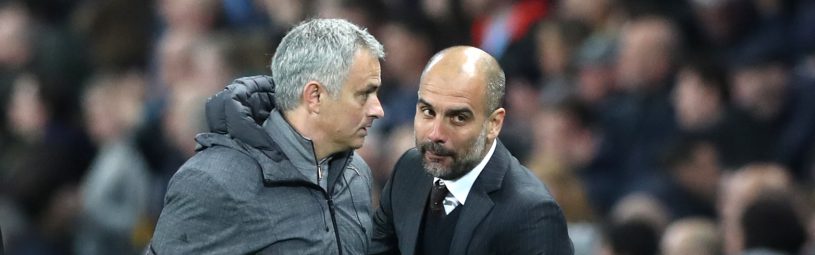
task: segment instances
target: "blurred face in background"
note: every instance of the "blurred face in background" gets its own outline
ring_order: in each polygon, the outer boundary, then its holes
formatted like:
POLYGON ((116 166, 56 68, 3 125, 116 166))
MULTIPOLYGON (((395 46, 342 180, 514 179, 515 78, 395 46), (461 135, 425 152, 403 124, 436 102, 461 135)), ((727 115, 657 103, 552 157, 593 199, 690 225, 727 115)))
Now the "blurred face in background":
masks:
POLYGON ((698 197, 708 199, 713 202, 717 194, 719 183, 721 169, 718 159, 718 152, 714 146, 707 142, 701 142, 693 145, 692 151, 689 160, 678 165, 673 174, 674 178, 686 189, 698 197))
POLYGON ((83 95, 83 106, 86 125, 89 134, 96 143, 102 145, 120 138, 136 126, 141 116, 143 91, 145 87, 144 76, 134 73, 114 75, 105 75, 94 80, 83 95))
POLYGON ((560 15, 565 19, 574 20, 578 20, 590 26, 597 26, 602 22, 609 10, 609 0, 564 0, 560 9, 559 7, 560 15))
POLYGON ((260 3, 257 5, 265 7, 266 11, 273 22, 280 26, 287 27, 297 24, 304 17, 305 8, 304 4, 310 1, 304 0, 255 0, 260 3))
POLYGON ((172 32, 199 33, 209 31, 214 25, 220 2, 215 0, 161 0, 159 4, 160 10, 160 14, 172 32))
POLYGON ((0 47, 0 66, 8 65, 15 68, 20 67, 28 61, 30 57, 29 47, 28 43, 29 21, 28 13, 21 6, 10 4, 6 4, 8 5, 0 10, 0 47))
POLYGON ((572 48, 566 44, 565 40, 555 23, 546 23, 537 30, 535 36, 536 45, 538 56, 537 55, 538 64, 541 68, 542 73, 548 76, 551 75, 566 75, 569 59, 571 55, 572 48))
POLYGON ((31 75, 21 75, 14 83, 10 101, 7 110, 7 117, 10 121, 11 129, 15 134, 21 137, 25 140, 31 141, 39 139, 46 124, 47 114, 44 104, 40 96, 40 87, 39 83, 35 77, 31 75))
POLYGON ((779 64, 765 64, 759 66, 740 68, 733 73, 732 80, 732 99, 736 106, 747 111, 756 117, 763 119, 771 118, 780 112, 786 93, 787 71, 779 64))
POLYGON ((385 25, 381 30, 383 46, 387 49, 400 49, 388 52, 388 60, 384 62, 384 71, 399 81, 398 86, 409 86, 415 88, 419 82, 417 80, 420 76, 424 65, 429 59, 431 52, 431 44, 425 36, 411 32, 406 28, 404 24, 393 22, 385 25))
POLYGON ((620 38, 620 47, 618 59, 617 73, 618 83, 624 90, 640 90, 649 89, 649 86, 660 85, 669 74, 671 66, 671 54, 674 37, 669 22, 659 18, 643 18, 643 19, 635 21, 625 27, 620 38))
POLYGON ((707 85, 705 81, 694 70, 684 69, 679 74, 673 96, 674 104, 677 111, 678 122, 682 128, 691 130, 709 127, 714 124, 718 119, 722 103, 720 99, 720 92, 715 89, 712 85, 707 85))

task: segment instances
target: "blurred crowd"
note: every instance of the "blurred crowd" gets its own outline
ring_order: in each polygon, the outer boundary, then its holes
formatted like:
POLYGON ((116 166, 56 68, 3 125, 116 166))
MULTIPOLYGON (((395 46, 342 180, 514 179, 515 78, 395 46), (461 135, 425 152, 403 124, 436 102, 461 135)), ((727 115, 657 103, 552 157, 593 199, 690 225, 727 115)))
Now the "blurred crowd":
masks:
POLYGON ((577 254, 815 254, 815 18, 815 2, 802 0, 207 0, 1 0, 0 5, 0 161, 0 228, 7 254, 138 254, 150 239, 170 176, 195 152, 194 134, 207 130, 202 107, 207 98, 239 76, 269 74, 270 57, 288 28, 311 17, 343 18, 366 28, 384 44, 386 52, 380 96, 385 112, 359 151, 373 169, 378 193, 399 156, 414 144, 412 126, 420 74, 429 57, 440 49, 459 44, 478 46, 497 58, 507 74, 507 119, 499 139, 548 186, 565 213, 577 254))

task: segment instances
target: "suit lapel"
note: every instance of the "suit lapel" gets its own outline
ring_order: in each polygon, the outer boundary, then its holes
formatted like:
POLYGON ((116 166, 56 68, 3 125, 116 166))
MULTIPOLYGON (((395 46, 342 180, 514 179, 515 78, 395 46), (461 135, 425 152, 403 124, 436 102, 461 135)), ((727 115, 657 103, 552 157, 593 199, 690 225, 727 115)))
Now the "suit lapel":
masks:
POLYGON ((404 206, 398 209, 404 213, 404 241, 399 243, 405 245, 401 250, 404 251, 403 254, 413 254, 416 247, 419 229, 422 224, 423 216, 424 211, 432 184, 432 177, 425 172, 421 165, 419 158, 416 164, 412 167, 405 170, 413 171, 408 174, 410 181, 405 183, 406 185, 402 186, 406 201, 404 202, 404 206))
POLYGON ((501 188, 501 184, 508 167, 508 160, 509 154, 505 147, 496 138, 495 142, 498 143, 491 158, 474 183, 471 189, 458 220, 450 249, 450 254, 463 254, 468 253, 467 248, 474 234, 475 228, 480 224, 493 208, 494 202, 488 194, 501 188))

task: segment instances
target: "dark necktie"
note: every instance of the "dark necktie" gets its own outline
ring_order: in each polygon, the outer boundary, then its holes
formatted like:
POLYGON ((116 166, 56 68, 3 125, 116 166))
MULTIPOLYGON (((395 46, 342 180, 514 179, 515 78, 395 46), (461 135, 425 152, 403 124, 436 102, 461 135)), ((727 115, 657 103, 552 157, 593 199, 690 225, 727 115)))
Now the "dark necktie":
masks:
POLYGON ((430 201, 430 210, 435 211, 443 210, 444 206, 443 205, 445 198, 449 192, 445 185, 441 180, 437 180, 433 185, 431 190, 430 201))

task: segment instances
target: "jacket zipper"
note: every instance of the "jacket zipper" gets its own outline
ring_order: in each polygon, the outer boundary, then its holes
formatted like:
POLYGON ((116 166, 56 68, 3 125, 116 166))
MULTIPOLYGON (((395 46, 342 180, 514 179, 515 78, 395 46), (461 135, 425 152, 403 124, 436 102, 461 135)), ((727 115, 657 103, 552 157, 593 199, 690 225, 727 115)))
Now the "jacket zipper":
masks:
POLYGON ((343 253, 340 236, 339 234, 335 212, 335 208, 334 206, 333 199, 331 196, 331 191, 332 189, 328 186, 332 184, 327 182, 326 188, 324 190, 321 185, 321 181, 323 177, 322 165, 320 161, 317 157, 315 149, 313 145, 311 147, 315 159, 315 163, 317 167, 317 186, 322 190, 326 200, 329 208, 329 212, 331 219, 337 245, 339 255, 342 255, 343 253))
POLYGON ((341 241, 337 225, 335 213, 335 209, 333 201, 333 199, 328 196, 327 201, 334 231, 337 245, 338 249, 339 255, 342 255, 343 253, 341 246, 341 241))

